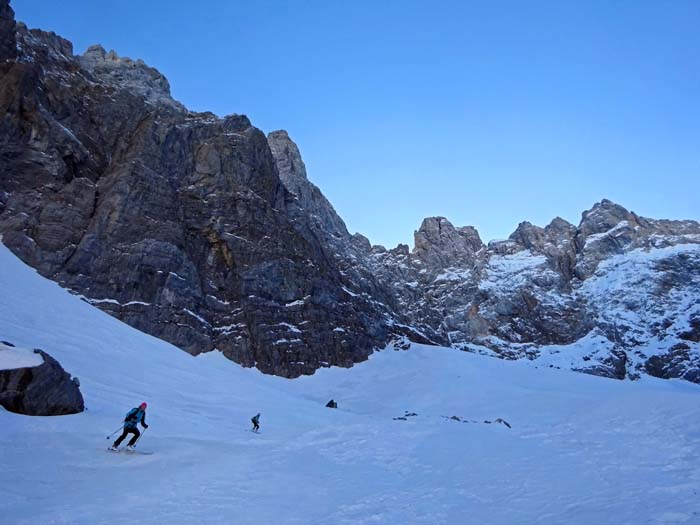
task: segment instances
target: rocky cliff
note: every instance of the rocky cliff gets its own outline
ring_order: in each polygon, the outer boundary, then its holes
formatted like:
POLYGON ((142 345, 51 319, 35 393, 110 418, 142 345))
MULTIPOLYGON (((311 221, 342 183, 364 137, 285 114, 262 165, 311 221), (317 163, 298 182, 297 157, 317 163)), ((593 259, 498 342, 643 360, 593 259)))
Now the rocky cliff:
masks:
MULTIPOLYGON (((134 326, 196 354, 217 349, 235 361, 274 374, 296 376, 329 365, 351 366, 391 339, 385 307, 371 303, 374 282, 347 278, 343 260, 319 233, 327 224, 302 207, 319 198, 319 206, 328 204, 316 194, 299 194, 299 186, 284 187, 267 137, 240 114, 218 119, 214 114, 189 112, 171 97, 166 77, 138 60, 131 60, 93 45, 83 56, 75 56, 70 43, 54 34, 14 24, 8 4, 0 1, 4 56, 0 84, 0 230, 5 244, 42 274, 83 295, 90 302, 134 326)), ((326 233, 351 239, 338 217, 334 229, 326 233)))
POLYGON ((523 222, 508 240, 484 244, 474 227, 455 227, 442 217, 427 218, 416 233, 414 250, 404 245, 388 250, 350 232, 326 198, 309 180, 299 150, 284 130, 264 135, 243 116, 191 112, 171 97, 168 79, 151 67, 95 45, 76 57, 69 42, 56 35, 16 24, 7 0, 0 0, 0 228, 4 243, 33 267, 111 314, 140 329, 167 340, 194 354, 218 349, 238 363, 288 377, 311 373, 321 366, 350 366, 393 340, 432 342, 511 359, 528 358, 547 366, 567 367, 623 379, 642 373, 700 381, 700 225, 696 222, 645 219, 606 199, 584 213, 578 226, 557 218, 544 228, 523 222))

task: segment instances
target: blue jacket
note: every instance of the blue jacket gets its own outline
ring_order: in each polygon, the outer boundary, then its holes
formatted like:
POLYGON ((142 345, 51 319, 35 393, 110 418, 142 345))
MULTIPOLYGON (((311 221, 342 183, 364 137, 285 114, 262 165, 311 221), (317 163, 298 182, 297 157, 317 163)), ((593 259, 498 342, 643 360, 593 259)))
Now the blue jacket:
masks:
POLYGON ((145 412, 139 408, 133 408, 126 414, 124 428, 136 428, 138 423, 142 423, 142 426, 146 426, 145 419, 145 412))

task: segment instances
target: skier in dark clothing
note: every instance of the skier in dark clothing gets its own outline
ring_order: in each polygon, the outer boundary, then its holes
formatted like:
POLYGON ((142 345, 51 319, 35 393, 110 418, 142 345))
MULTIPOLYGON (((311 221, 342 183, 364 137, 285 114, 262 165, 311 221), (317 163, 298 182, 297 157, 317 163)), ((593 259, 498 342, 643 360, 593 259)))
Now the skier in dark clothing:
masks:
POLYGON ((251 420, 253 424, 253 431, 256 432, 259 430, 259 423, 260 413, 256 414, 251 420))
POLYGON ((139 422, 145 429, 149 428, 145 421, 145 411, 148 403, 144 402, 137 408, 132 408, 126 415, 122 434, 114 443, 110 448, 110 450, 118 451, 119 446, 129 433, 132 433, 133 435, 126 448, 127 450, 132 451, 136 442, 140 436, 140 432, 137 427, 139 422))

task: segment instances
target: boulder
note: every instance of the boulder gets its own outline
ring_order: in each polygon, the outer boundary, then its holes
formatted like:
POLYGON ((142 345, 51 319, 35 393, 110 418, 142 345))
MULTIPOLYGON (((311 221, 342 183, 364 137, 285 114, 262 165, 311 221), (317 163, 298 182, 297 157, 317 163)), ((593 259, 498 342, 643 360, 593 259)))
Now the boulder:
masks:
POLYGON ((77 378, 72 378, 55 359, 42 350, 30 350, 13 347, 6 344, 0 344, 0 406, 11 412, 27 415, 42 416, 64 415, 78 413, 84 411, 84 403, 77 378))

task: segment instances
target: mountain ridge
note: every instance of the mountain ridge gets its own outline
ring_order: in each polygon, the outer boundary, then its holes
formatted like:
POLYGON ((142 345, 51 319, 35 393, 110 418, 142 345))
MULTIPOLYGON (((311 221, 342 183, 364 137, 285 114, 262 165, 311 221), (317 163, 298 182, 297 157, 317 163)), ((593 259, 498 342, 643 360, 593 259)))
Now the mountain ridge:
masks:
POLYGON ((456 227, 444 217, 427 217, 414 233, 414 248, 373 246, 362 234, 352 234, 318 187, 309 180, 298 147, 283 129, 265 135, 243 115, 218 116, 190 111, 171 97, 168 80, 156 69, 95 45, 76 57, 69 42, 56 35, 15 23, 8 0, 0 0, 0 107, 2 111, 0 153, 0 229, 5 244, 28 264, 121 320, 195 354, 216 349, 234 361, 273 374, 295 377, 328 366, 352 366, 391 341, 441 344, 509 359, 527 358, 555 366, 554 352, 576 355, 566 366, 619 379, 645 373, 700 382, 700 226, 697 222, 646 219, 605 198, 583 213, 578 227, 557 217, 543 228, 523 221, 506 240, 484 243, 473 226, 456 227), (634 280, 634 271, 646 275, 645 283, 634 280), (625 294, 630 285, 637 294, 625 294))

